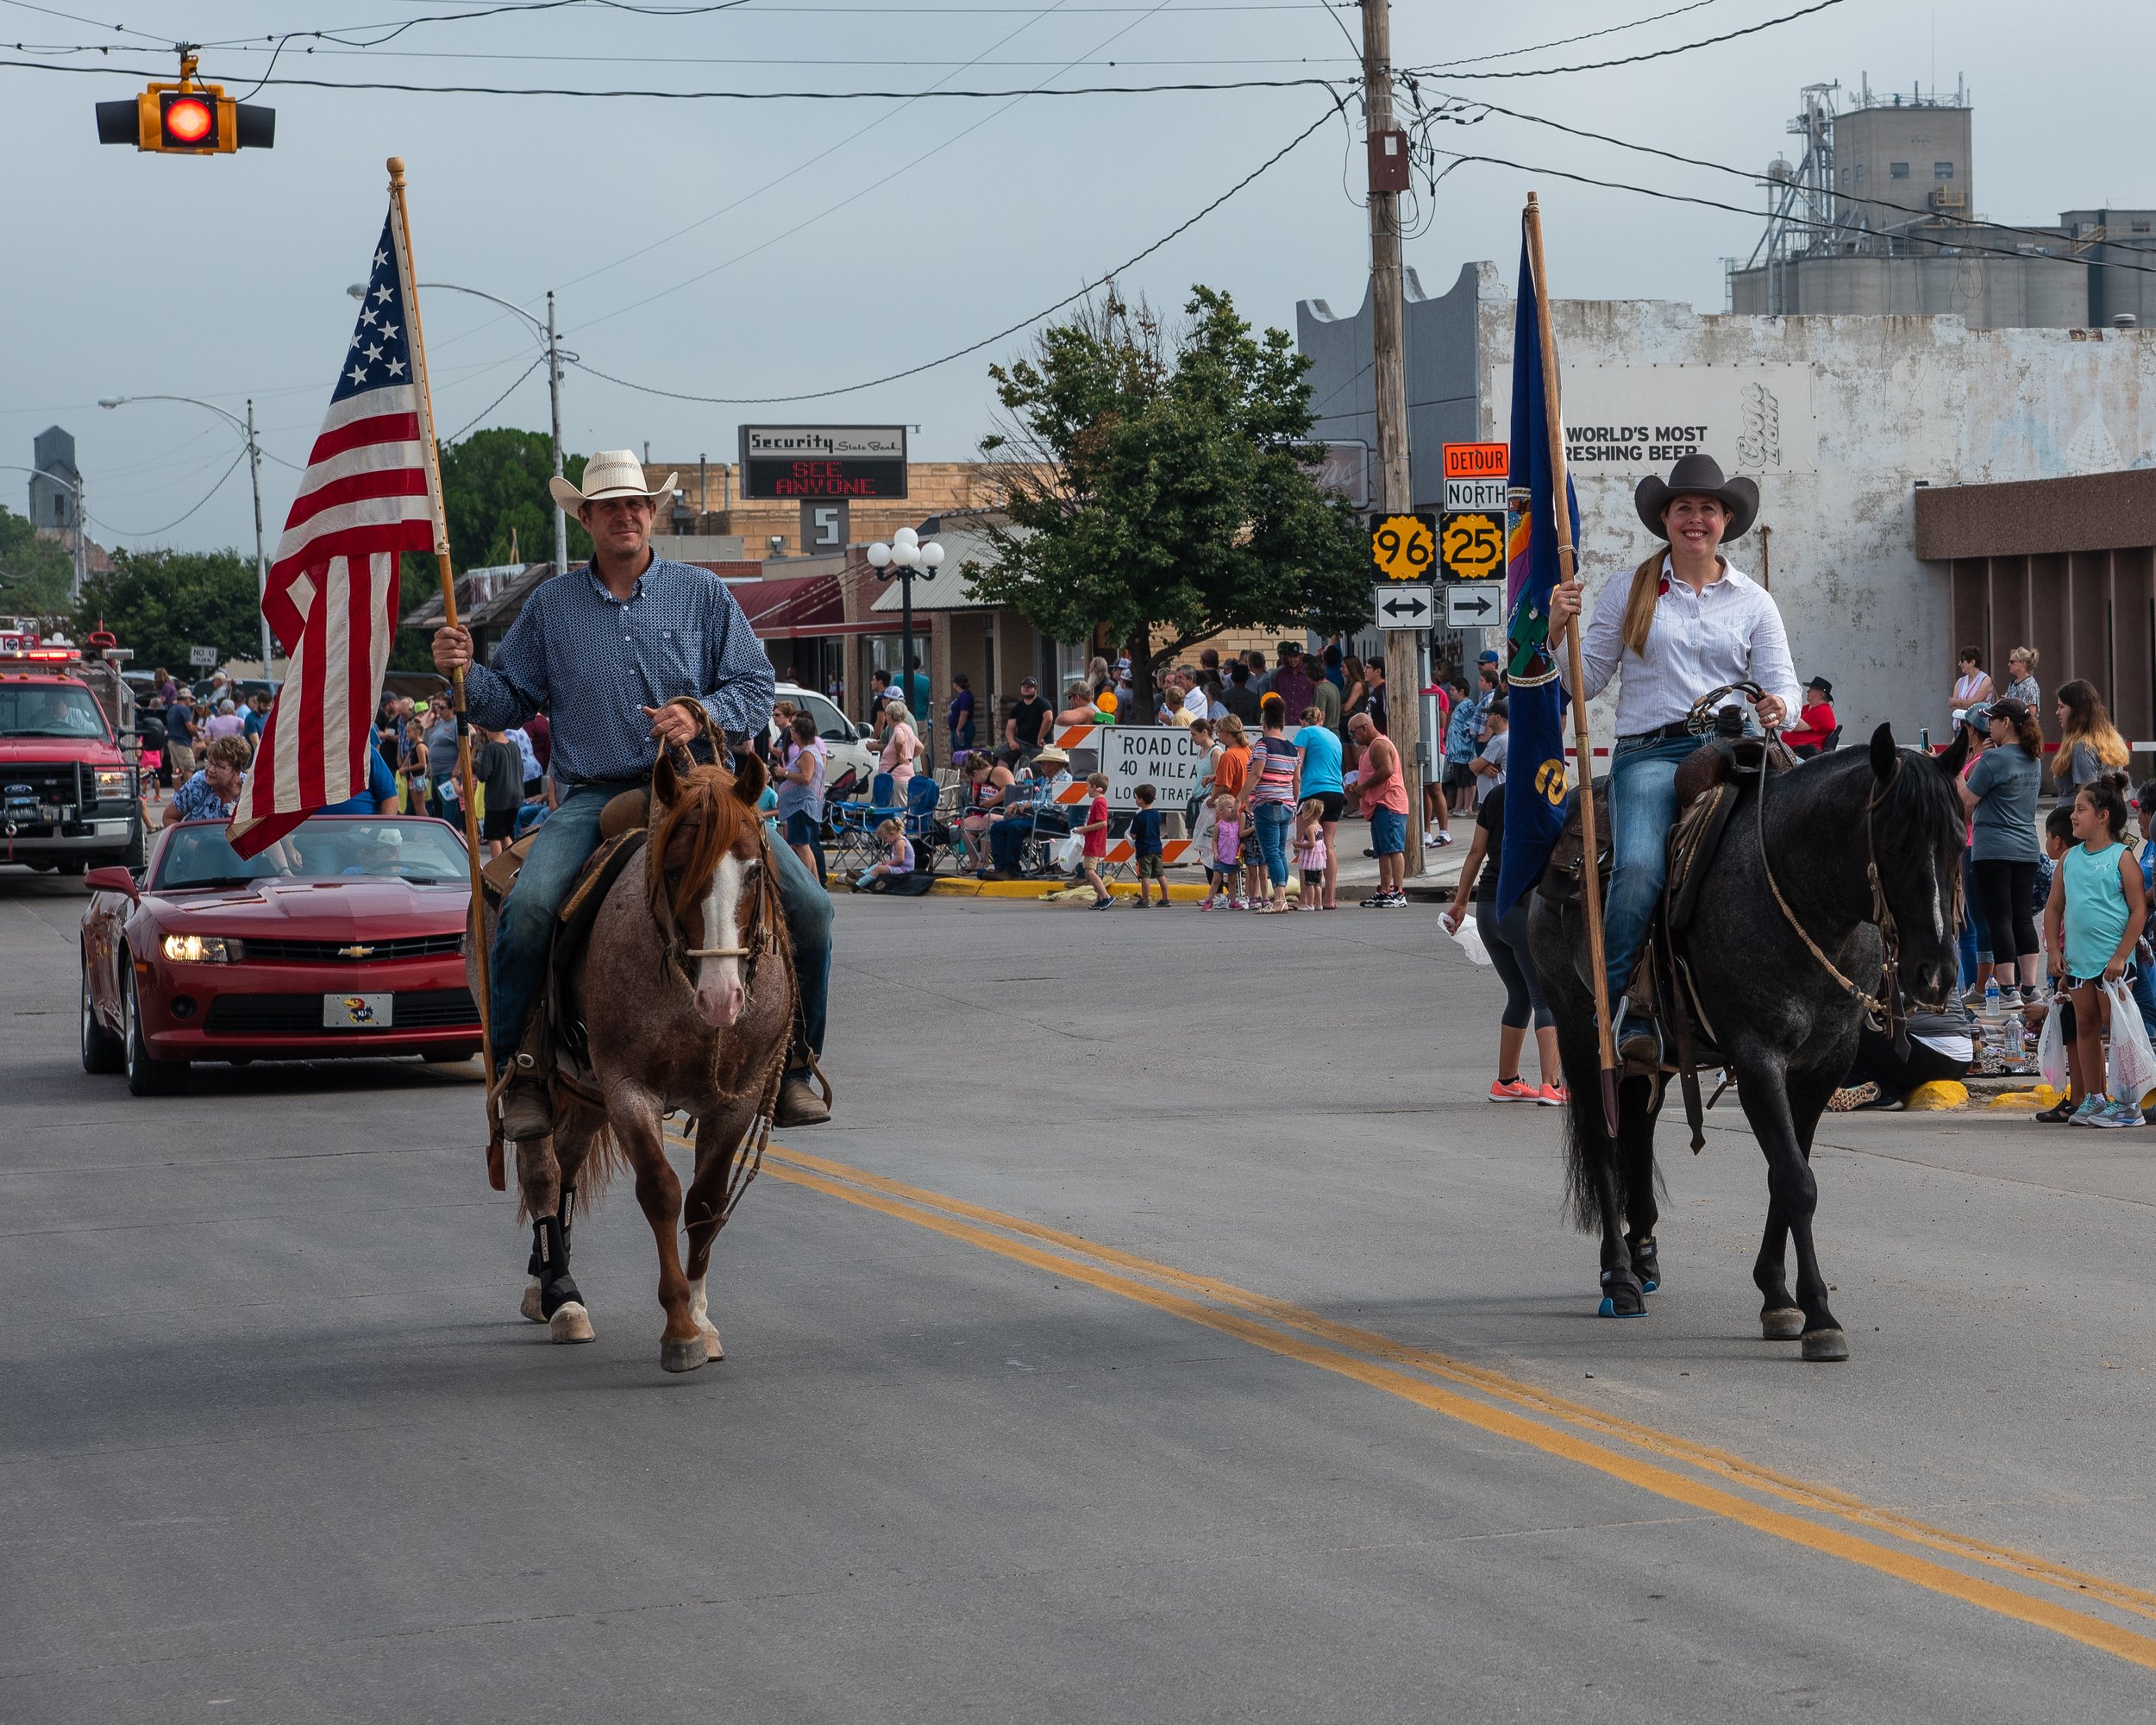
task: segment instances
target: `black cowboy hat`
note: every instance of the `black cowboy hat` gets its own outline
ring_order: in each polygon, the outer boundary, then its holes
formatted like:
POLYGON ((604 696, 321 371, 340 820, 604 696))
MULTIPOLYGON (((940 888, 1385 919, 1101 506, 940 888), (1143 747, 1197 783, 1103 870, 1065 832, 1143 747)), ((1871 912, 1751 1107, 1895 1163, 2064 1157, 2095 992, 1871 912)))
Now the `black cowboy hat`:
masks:
POLYGON ((1714 496, 1729 512, 1731 518, 1721 536, 1722 543, 1741 537, 1752 526, 1759 507, 1757 483, 1741 476, 1727 478, 1712 456, 1695 453, 1678 458, 1667 482, 1653 474, 1640 481, 1634 493, 1640 519, 1658 539, 1670 537, 1662 517, 1674 498, 1688 494, 1714 496))
POLYGON ((1832 683, 1826 677, 1814 676, 1807 685, 1807 689, 1816 689, 1821 692, 1830 702, 1833 698, 1832 683))

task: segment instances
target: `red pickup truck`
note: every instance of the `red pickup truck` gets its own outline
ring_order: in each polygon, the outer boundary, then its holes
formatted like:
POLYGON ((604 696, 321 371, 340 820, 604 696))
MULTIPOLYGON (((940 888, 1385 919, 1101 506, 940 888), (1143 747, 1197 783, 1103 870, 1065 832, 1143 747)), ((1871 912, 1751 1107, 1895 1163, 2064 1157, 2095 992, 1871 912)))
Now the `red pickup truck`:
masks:
POLYGON ((85 658, 83 649, 63 643, 40 643, 15 634, 0 639, 0 862, 26 864, 34 869, 77 875, 100 863, 140 868, 147 861, 146 822, 133 768, 120 739, 132 731, 133 697, 115 660, 85 658))

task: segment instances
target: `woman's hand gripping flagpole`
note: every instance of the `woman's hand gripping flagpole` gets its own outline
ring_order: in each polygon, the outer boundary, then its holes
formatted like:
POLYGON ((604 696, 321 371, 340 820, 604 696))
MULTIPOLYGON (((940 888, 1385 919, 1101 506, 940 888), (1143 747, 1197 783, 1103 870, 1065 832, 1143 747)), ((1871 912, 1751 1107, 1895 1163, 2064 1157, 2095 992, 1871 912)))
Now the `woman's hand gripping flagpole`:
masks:
MULTIPOLYGON (((1576 616, 1552 615, 1551 624, 1564 632, 1579 775, 1579 791, 1585 862, 1582 871, 1582 900, 1585 909, 1594 994, 1604 1124, 1613 1140, 1617 1135, 1619 1068, 1605 968, 1601 888, 1597 862, 1599 850, 1593 794, 1593 753, 1585 699, 1579 695, 1585 681, 1576 616)), ((1565 505, 1567 474, 1558 370, 1537 196, 1530 191, 1524 213, 1535 288, 1545 402, 1547 413, 1553 509, 1560 580, 1570 588, 1576 583, 1576 552, 1571 538, 1570 510, 1565 505)))
MULTIPOLYGON (((474 956, 489 1134, 486 1154, 489 1184, 497 1192, 506 1189, 505 1145, 500 1121, 496 1067, 489 1013, 490 968, 483 909, 480 841, 473 755, 467 711, 464 669, 461 664, 451 672, 452 702, 456 721, 459 783, 469 861, 470 895, 467 938, 474 956)), ((445 623, 449 629, 460 628, 421 325, 421 316, 411 246, 404 161, 393 156, 387 162, 406 297, 406 310, 445 623)))

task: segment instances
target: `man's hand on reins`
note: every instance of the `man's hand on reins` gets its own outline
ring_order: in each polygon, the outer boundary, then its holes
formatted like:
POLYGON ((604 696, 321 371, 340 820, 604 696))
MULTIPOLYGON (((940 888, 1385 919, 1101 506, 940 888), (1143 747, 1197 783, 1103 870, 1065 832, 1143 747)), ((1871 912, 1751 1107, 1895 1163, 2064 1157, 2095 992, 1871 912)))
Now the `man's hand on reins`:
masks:
POLYGON ((1754 702, 1755 708, 1763 727, 1779 729, 1785 721, 1787 711, 1785 705, 1779 697, 1769 693, 1764 695, 1754 702))
POLYGON ((440 674, 447 677, 472 664, 473 658, 471 636, 465 628, 445 626, 437 630, 433 637, 432 651, 435 665, 440 674))
POLYGON ((640 708, 651 721, 649 735, 661 744, 687 748, 699 737, 700 729, 693 715, 684 707, 673 704, 661 707, 645 707, 640 708))

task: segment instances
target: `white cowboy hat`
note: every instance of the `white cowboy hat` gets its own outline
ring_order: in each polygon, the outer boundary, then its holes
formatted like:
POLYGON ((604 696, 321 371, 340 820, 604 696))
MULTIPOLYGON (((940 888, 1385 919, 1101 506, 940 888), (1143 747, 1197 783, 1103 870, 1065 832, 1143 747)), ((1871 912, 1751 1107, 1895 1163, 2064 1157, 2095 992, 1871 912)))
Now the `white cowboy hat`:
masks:
POLYGON ((646 486, 644 469, 632 450, 599 451, 589 458, 584 472, 585 489, 580 490, 560 474, 550 478, 549 488, 555 501, 567 511, 574 514, 583 503, 618 497, 642 496, 655 500, 671 494, 680 474, 670 474, 662 486, 654 489, 646 486))

